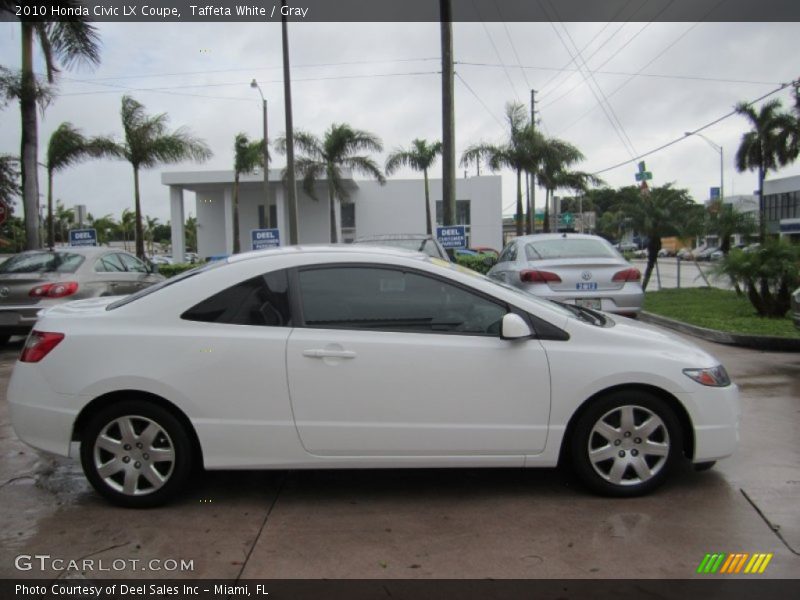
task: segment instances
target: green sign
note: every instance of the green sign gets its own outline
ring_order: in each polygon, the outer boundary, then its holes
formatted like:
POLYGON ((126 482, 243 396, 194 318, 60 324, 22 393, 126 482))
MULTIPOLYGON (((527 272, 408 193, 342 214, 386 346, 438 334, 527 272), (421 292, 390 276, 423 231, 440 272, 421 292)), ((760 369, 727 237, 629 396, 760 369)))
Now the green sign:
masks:
POLYGON ((572 213, 567 212, 559 215, 559 219, 564 225, 568 226, 572 225, 574 221, 574 217, 572 213))

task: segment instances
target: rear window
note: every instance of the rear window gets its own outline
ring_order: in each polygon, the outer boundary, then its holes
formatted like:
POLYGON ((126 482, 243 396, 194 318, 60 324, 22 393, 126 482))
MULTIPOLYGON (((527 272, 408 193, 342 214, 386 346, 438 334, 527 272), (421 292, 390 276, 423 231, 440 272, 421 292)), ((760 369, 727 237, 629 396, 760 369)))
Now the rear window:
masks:
POLYGON ((39 253, 27 253, 19 254, 5 261, 0 267, 0 273, 36 273, 41 272, 74 273, 84 261, 84 256, 78 254, 66 252, 41 252, 39 253))
POLYGON ((208 263, 202 266, 192 269, 143 289, 137 292, 122 298, 108 305, 105 310, 112 310, 124 306, 141 298, 151 294, 208 270, 227 264, 227 261, 222 260, 208 263))
POLYGON ((591 257, 614 258, 619 258, 618 253, 609 245, 602 241, 593 239, 564 238, 558 239, 542 240, 528 243, 525 247, 527 260, 531 261, 567 258, 587 258, 591 257))

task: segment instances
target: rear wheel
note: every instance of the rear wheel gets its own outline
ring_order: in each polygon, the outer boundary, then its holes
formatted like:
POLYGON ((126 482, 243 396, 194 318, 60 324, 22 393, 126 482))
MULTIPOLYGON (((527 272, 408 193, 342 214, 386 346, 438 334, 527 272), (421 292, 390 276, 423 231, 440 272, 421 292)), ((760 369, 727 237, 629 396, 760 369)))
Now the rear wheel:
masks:
POLYGON ((8 342, 9 341, 11 336, 9 335, 4 334, 0 335, 0 347, 5 346, 8 342))
POLYGON ((81 461, 86 478, 98 492, 115 504, 135 508, 143 508, 161 505, 173 497, 183 486, 192 468, 192 446, 185 428, 176 417, 162 407, 146 401, 125 400, 106 407, 90 419, 84 430, 81 443, 81 461))
POLYGON ((680 425, 672 409, 663 400, 652 394, 644 391, 621 391, 597 400, 582 414, 577 423, 571 449, 574 468, 582 480, 596 492, 606 495, 626 497, 646 494, 662 484, 673 465, 681 454, 682 442, 680 425))

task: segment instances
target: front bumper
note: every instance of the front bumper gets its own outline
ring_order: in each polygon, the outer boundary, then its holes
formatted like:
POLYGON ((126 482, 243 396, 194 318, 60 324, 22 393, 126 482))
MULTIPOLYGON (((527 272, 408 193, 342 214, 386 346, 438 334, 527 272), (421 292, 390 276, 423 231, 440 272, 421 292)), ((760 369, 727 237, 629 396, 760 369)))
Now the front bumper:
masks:
POLYGON ((739 430, 741 415, 741 410, 738 387, 734 384, 723 388, 706 387, 684 399, 694 430, 694 444, 693 463, 706 462, 724 458, 733 454, 739 442, 739 430))

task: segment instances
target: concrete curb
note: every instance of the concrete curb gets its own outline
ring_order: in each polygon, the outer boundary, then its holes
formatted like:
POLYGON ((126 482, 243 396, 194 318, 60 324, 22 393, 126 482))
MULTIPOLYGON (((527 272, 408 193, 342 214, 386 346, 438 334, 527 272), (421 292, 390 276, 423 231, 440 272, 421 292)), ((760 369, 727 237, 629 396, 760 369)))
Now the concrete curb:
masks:
POLYGON ((752 348, 765 351, 800 352, 800 338, 788 338, 773 336, 762 336, 724 332, 692 325, 648 312, 642 311, 639 316, 642 321, 678 331, 682 333, 698 337, 716 343, 752 348))

